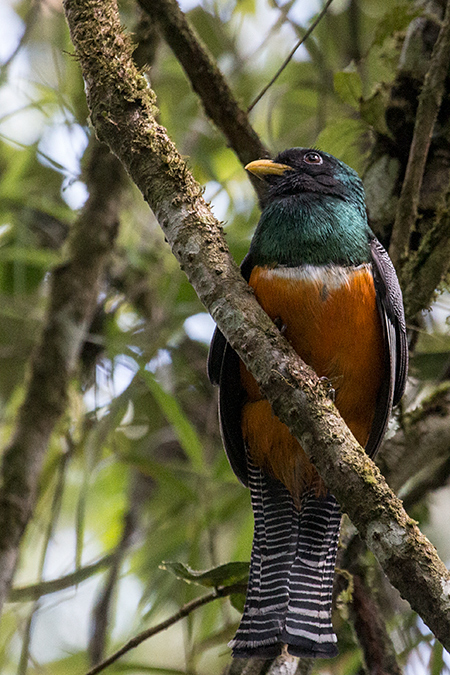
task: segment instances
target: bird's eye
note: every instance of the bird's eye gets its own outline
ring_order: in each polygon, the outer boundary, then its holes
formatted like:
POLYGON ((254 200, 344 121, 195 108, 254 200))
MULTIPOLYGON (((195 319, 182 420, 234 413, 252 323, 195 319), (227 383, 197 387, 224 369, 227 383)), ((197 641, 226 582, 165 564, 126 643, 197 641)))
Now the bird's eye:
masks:
POLYGON ((323 163, 323 159, 319 153, 312 151, 307 153, 304 156, 304 161, 309 164, 314 164, 318 165, 323 163))

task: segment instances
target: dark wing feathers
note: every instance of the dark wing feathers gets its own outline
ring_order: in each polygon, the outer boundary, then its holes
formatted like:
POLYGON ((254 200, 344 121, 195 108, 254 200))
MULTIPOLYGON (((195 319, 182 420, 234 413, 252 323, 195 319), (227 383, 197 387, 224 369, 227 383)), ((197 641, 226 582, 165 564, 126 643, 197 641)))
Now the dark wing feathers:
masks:
POLYGON ((240 383, 240 358, 227 342, 224 352, 220 381, 219 400, 219 414, 221 431, 224 445, 229 462, 235 474, 244 485, 248 486, 248 476, 246 450, 242 434, 241 421, 241 416, 245 393, 240 383))
POLYGON ((220 330, 216 328, 212 339, 208 361, 208 375, 212 383, 220 385, 219 394, 219 417, 222 437, 225 450, 232 469, 241 482, 247 486, 248 478, 246 452, 241 429, 241 416, 244 394, 240 380, 240 360, 236 353, 227 342, 220 330))
POLYGON ((227 345, 227 342, 221 331, 216 326, 211 342, 208 357, 207 368, 207 372, 210 382, 214 385, 220 385, 220 377, 225 349, 227 345))
POLYGON ((394 329, 395 341, 395 359, 394 368, 395 376, 394 383, 393 402, 394 406, 398 404, 405 390, 408 366, 408 346, 402 294, 394 267, 386 251, 375 237, 371 240, 371 249, 376 290, 383 306, 388 320, 394 329))
MULTIPOLYGON (((222 436, 224 445, 229 462, 235 474, 244 485, 248 486, 248 475, 246 453, 241 426, 241 413, 245 395, 240 380, 240 360, 236 353, 228 343, 220 330, 216 327, 211 344, 208 359, 208 375, 211 382, 220 386, 219 393, 219 417, 222 436)), ((241 274, 248 283, 253 266, 249 253, 244 259, 241 265, 241 274)))
POLYGON ((405 388, 408 363, 408 347, 401 289, 392 263, 386 251, 374 236, 370 243, 372 259, 374 281, 379 312, 382 323, 386 350, 385 373, 381 390, 379 394, 370 436, 365 449, 369 456, 373 457, 379 448, 387 428, 393 404, 397 405, 401 398, 405 388))

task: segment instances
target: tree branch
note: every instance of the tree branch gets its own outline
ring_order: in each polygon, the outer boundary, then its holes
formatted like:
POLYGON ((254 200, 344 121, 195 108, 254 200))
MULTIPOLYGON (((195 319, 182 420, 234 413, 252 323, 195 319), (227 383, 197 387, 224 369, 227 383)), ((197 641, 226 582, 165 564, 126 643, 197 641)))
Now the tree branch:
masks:
POLYGON ((398 205, 396 215, 389 252, 393 263, 398 267, 408 255, 409 247, 409 239, 416 222, 421 186, 432 135, 443 97, 450 58, 450 1, 448 1, 442 26, 433 51, 430 64, 419 99, 419 103, 415 120, 414 133, 410 149, 406 172, 398 205))
POLYGON ((72 37, 84 75, 91 117, 98 134, 120 158, 153 210, 174 253, 200 298, 267 396, 275 412, 299 441, 380 562, 391 581, 420 615, 444 646, 450 649, 450 575, 431 544, 407 515, 378 470, 354 439, 313 371, 302 362, 255 300, 229 255, 222 231, 201 196, 201 188, 195 182, 165 131, 155 120, 155 96, 132 63, 130 45, 121 28, 116 3, 112 0, 65 0, 64 6, 72 37))
POLYGON ((178 611, 167 619, 156 625, 143 631, 129 640, 126 644, 109 657, 89 670, 85 675, 96 675, 111 665, 121 657, 151 637, 165 630, 190 614, 199 608, 214 601, 219 598, 228 596, 236 592, 242 592, 243 589, 241 585, 231 585, 233 586, 219 587, 210 593, 195 599, 187 603, 178 611))
MULTIPOLYGON (((395 650, 386 627, 386 620, 376 599, 371 591, 367 566, 363 561, 363 555, 367 549, 359 537, 355 535, 348 543, 343 556, 343 565, 350 574, 350 578, 346 581, 352 585, 349 604, 350 615, 358 641, 361 647, 368 675, 401 675, 401 670, 397 662, 395 650)), ((341 574, 338 578, 338 584, 342 587, 342 580, 349 575, 341 574)))
MULTIPOLYGON (((141 6, 157 22, 165 38, 187 75, 194 90, 199 96, 207 115, 224 135, 228 143, 244 166, 251 161, 257 158, 269 157, 270 153, 261 141, 249 122, 247 113, 240 107, 223 75, 210 54, 187 21, 176 0, 138 0, 141 6)), ((250 177, 260 200, 264 198, 265 191, 263 182, 254 177, 250 177)))
POLYGON ((327 0, 323 8, 309 28, 301 38, 297 42, 275 74, 256 97, 247 109, 247 113, 250 113, 256 105, 278 78, 290 62, 296 52, 311 34, 325 15, 333 0, 327 0))
POLYGON ((88 179, 90 196, 75 227, 69 250, 69 262, 53 272, 48 313, 40 344, 35 353, 31 366, 30 380, 23 405, 20 410, 14 435, 3 456, 0 479, 0 613, 8 592, 17 562, 20 542, 34 508, 41 465, 52 431, 65 408, 69 383, 77 362, 78 355, 95 309, 104 268, 116 235, 118 211, 124 179, 123 169, 105 147, 97 147, 92 156, 88 179))
MULTIPOLYGON (((364 179, 367 203, 372 227, 385 246, 389 245, 414 131, 418 101, 426 74, 430 69, 432 55, 431 48, 438 38, 442 25, 443 7, 432 0, 426 0, 423 6, 423 15, 412 20, 402 47, 396 78, 391 87, 389 102, 385 111, 385 116, 390 138, 378 132, 364 179)), ((428 309, 449 268, 450 254, 448 215, 450 175, 450 136, 444 104, 434 127, 421 187, 418 208, 420 216, 416 221, 413 235, 409 242, 411 249, 401 271, 401 280, 407 320, 412 321, 421 310, 428 309)), ((448 99, 449 88, 447 80, 444 101, 448 99)))
POLYGON ((383 675, 387 673, 391 675, 401 675, 401 670, 396 660, 395 650, 387 632, 386 624, 379 607, 366 584, 358 574, 353 574, 353 588, 352 609, 354 628, 363 652, 368 675, 383 675))
POLYGON ((434 298, 438 287, 450 268, 450 191, 447 190, 444 203, 436 214, 433 224, 423 236, 417 251, 411 251, 401 270, 401 276, 404 289, 404 299, 405 311, 409 317, 414 317, 422 310, 429 307, 430 303, 434 298))
POLYGON ((131 485, 128 508, 123 518, 122 535, 114 553, 114 557, 107 574, 103 585, 96 599, 92 612, 89 646, 88 650, 91 664, 95 665, 102 660, 105 652, 107 632, 110 620, 113 599, 119 577, 121 567, 138 528, 142 507, 148 502, 149 492, 152 488, 151 479, 136 471, 131 485))
POLYGON ((439 388, 422 402, 421 407, 403 415, 402 426, 394 436, 385 441, 377 457, 377 463, 394 491, 401 494, 406 508, 410 508, 416 504, 432 489, 436 489, 445 485, 450 474, 449 456, 450 452, 450 385, 444 382, 439 388))

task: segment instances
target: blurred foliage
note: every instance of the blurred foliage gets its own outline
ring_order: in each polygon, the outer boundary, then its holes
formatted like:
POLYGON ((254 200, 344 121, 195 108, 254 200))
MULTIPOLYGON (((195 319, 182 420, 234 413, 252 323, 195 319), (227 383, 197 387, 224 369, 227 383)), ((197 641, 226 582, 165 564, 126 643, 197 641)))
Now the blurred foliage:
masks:
MULTIPOLYGON (((150 623, 156 623, 202 592, 197 584, 188 584, 161 568, 162 561, 186 581, 208 580, 206 585, 242 578, 242 567, 231 568, 227 562, 249 560, 252 532, 249 496, 232 475, 222 449, 216 415, 216 395, 206 377, 207 344, 213 328, 140 195, 131 184, 120 222, 120 234, 77 380, 72 383, 69 406, 52 439, 41 480, 38 508, 24 540, 15 586, 34 588, 7 606, 0 630, 0 670, 3 675, 14 673, 80 674, 89 664, 87 650, 96 601, 108 591, 108 641, 99 647, 109 652, 150 623), (193 572, 222 566, 215 574, 193 572), (44 582, 61 579, 51 588, 44 582), (87 566, 107 556, 103 564, 87 566)), ((26 384, 26 364, 44 322, 51 268, 65 259, 64 243, 88 194, 83 170, 86 145, 93 142, 81 79, 59 0, 13 0, 1 10, 0 133, 0 427, 3 444, 9 439, 26 384)), ((288 147, 317 145, 363 171, 376 132, 387 133, 383 107, 397 64, 404 33, 418 9, 408 0, 381 3, 377 0, 335 0, 326 17, 251 114, 252 124, 274 153, 288 147)), ((244 256, 258 215, 255 197, 238 160, 208 119, 169 48, 161 41, 147 75, 158 96, 160 118, 206 191, 218 218, 224 221, 230 249, 239 262, 244 256)), ((318 3, 269 0, 194 0, 183 3, 196 30, 217 60, 243 107, 250 105, 319 8, 318 3)), ((230 658, 226 643, 239 623, 239 597, 218 600, 146 643, 107 672, 220 674, 230 658)), ((450 371, 449 299, 444 293, 421 329, 412 368, 415 398, 450 371)), ((410 610, 396 598, 385 606, 396 648, 409 673, 444 673, 449 662, 410 610)), ((314 673, 361 673, 361 654, 347 621, 336 615, 341 655, 328 663, 316 662, 314 673)), ((124 23, 133 31, 141 17, 134 0, 122 0, 121 9, 124 23)))

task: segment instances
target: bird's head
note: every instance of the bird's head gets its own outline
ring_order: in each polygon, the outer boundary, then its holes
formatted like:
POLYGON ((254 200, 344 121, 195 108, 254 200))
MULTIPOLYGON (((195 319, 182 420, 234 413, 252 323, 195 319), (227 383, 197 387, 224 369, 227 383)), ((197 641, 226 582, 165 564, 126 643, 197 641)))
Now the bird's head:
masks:
POLYGON ((251 243, 250 252, 253 264, 295 266, 301 264, 323 265, 332 263, 348 265, 365 263, 369 258, 369 230, 362 182, 355 171, 333 156, 319 150, 303 148, 292 148, 281 153, 273 160, 257 160, 247 165, 246 169, 268 183, 268 192, 265 206, 251 243))
POLYGON ((352 203, 365 210, 364 189, 361 180, 356 172, 348 166, 330 154, 318 150, 305 148, 292 148, 282 152, 273 160, 264 159, 253 161, 245 167, 248 171, 267 182, 269 186, 268 197, 268 202, 285 197, 310 194, 332 196, 352 203))

